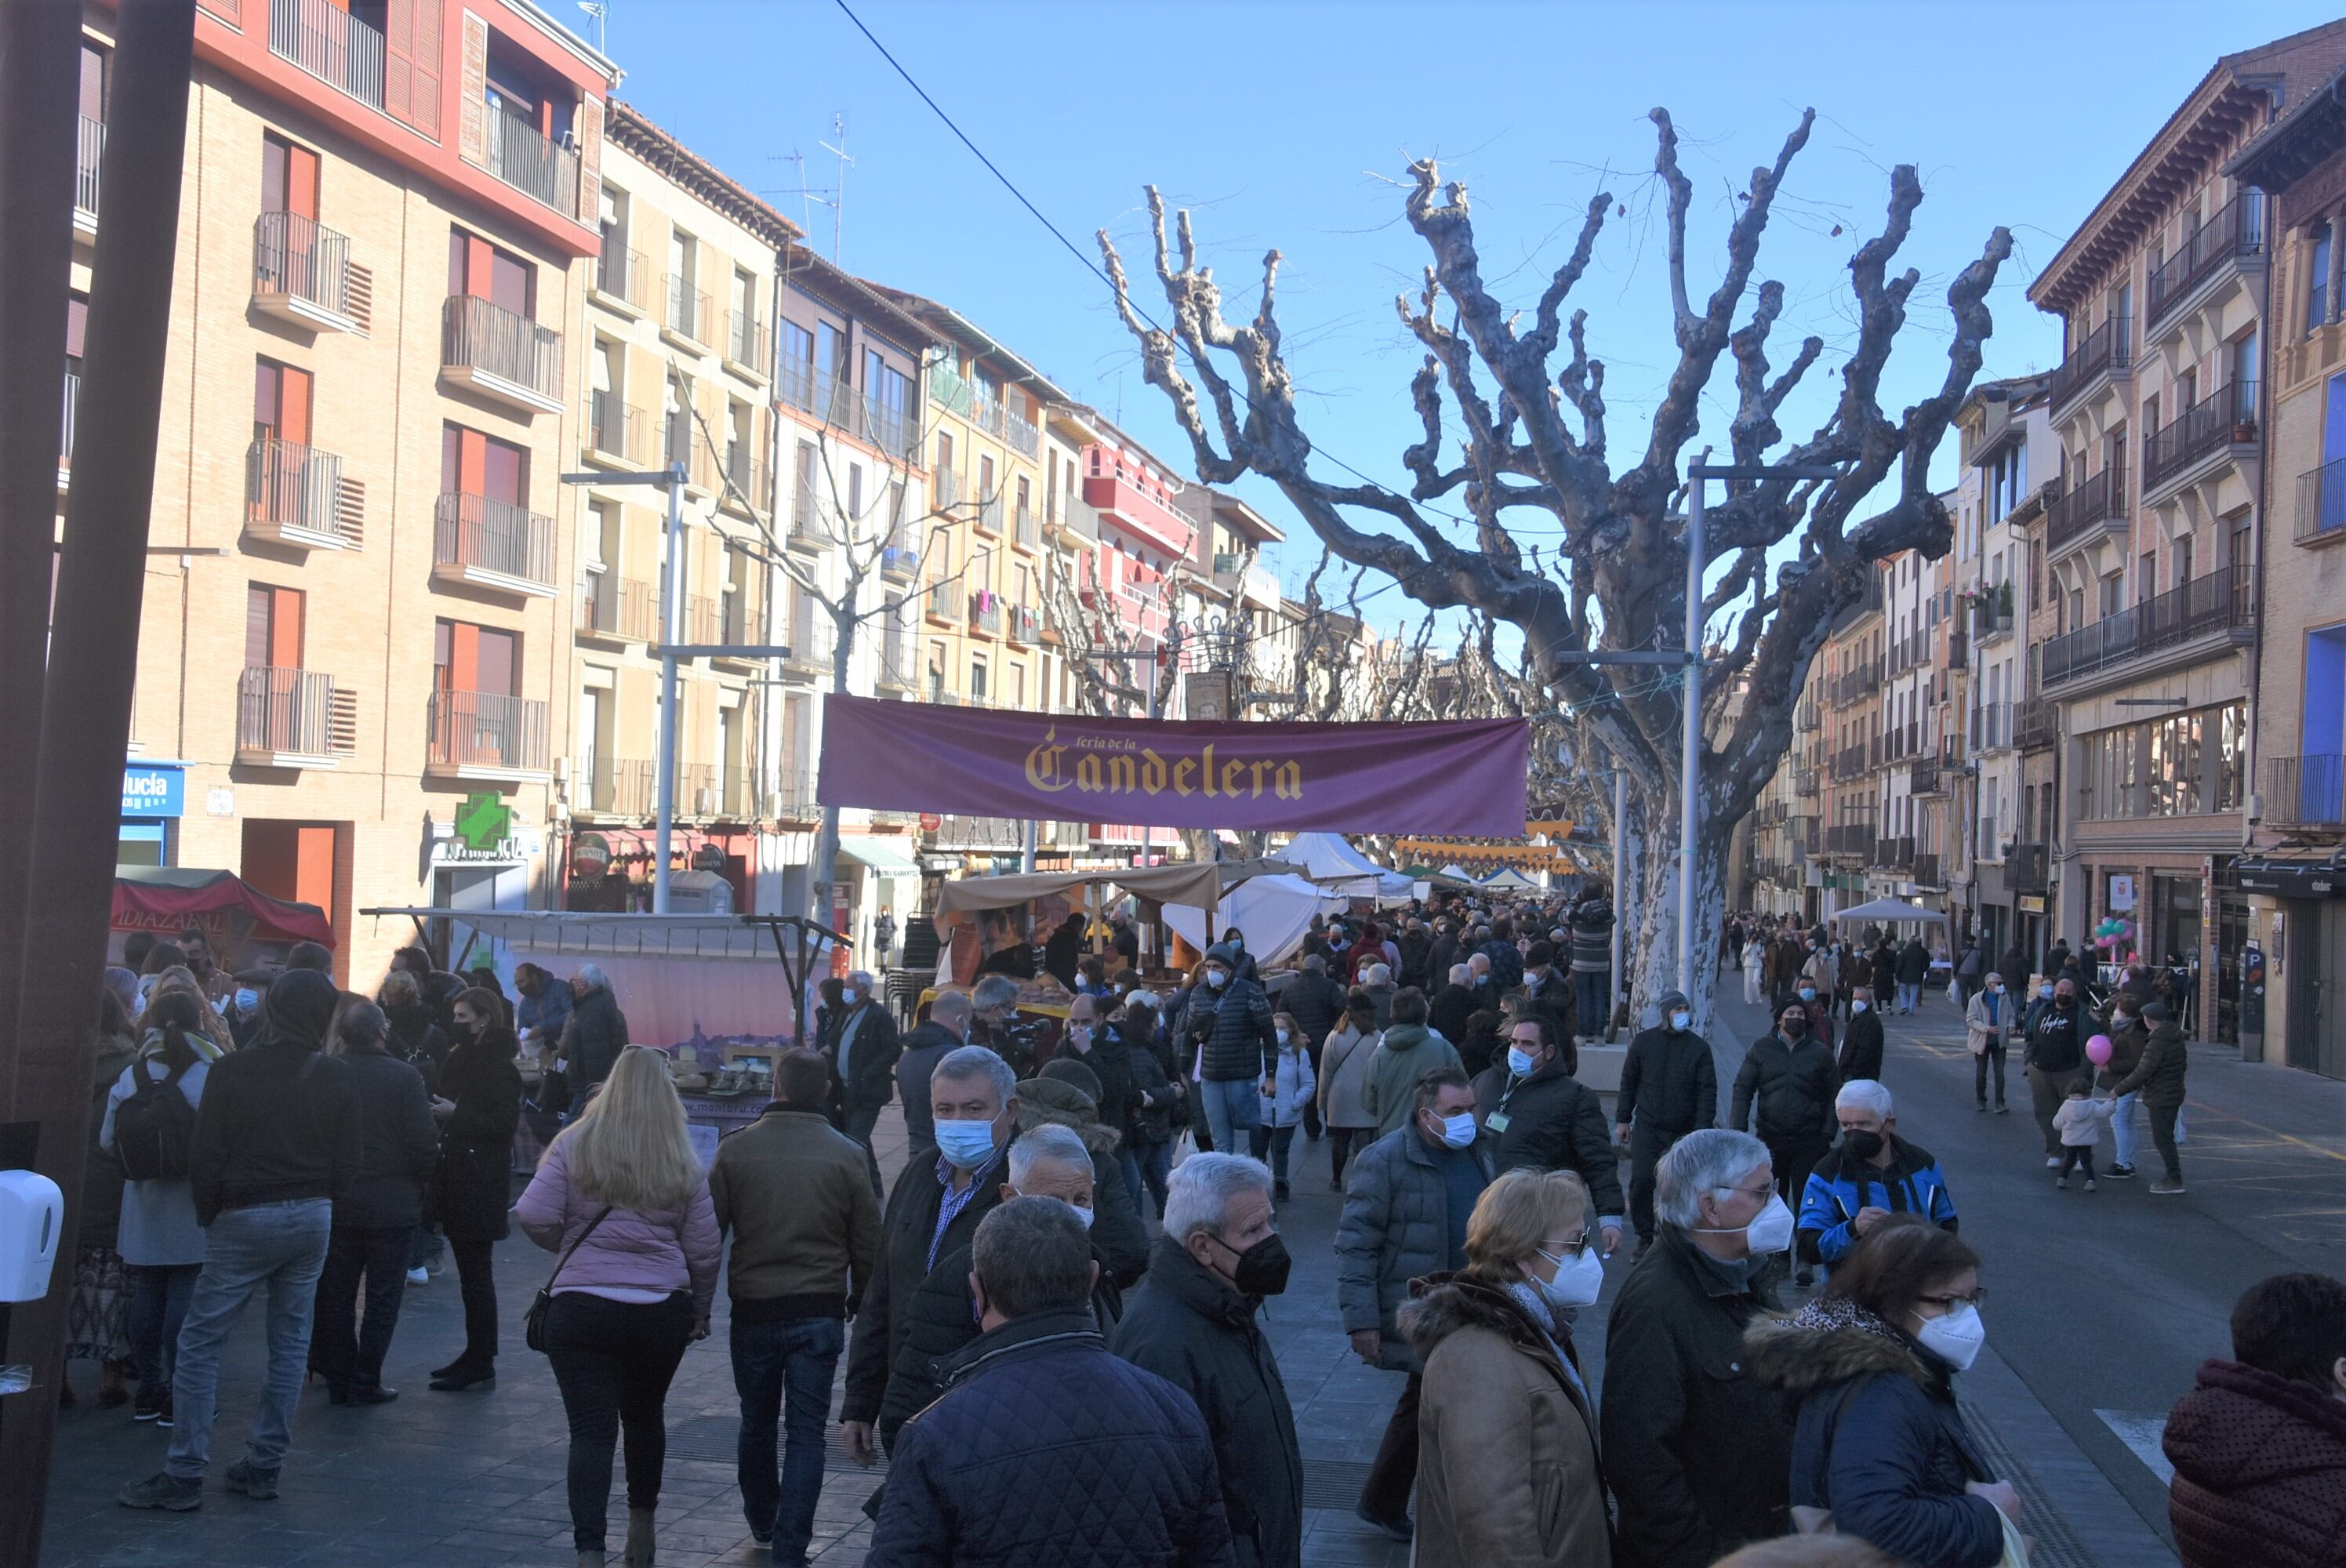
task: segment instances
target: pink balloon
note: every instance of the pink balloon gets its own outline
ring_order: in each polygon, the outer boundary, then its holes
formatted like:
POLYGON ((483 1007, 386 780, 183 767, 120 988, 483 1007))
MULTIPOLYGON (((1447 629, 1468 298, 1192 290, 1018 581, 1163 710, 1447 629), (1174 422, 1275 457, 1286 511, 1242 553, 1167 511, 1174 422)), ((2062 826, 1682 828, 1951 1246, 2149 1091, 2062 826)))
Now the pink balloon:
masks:
POLYGON ((2096 1034, 2089 1039, 2086 1047, 2086 1055, 2096 1065, 2106 1065, 2111 1059, 2113 1053, 2113 1044, 2106 1034, 2096 1034))

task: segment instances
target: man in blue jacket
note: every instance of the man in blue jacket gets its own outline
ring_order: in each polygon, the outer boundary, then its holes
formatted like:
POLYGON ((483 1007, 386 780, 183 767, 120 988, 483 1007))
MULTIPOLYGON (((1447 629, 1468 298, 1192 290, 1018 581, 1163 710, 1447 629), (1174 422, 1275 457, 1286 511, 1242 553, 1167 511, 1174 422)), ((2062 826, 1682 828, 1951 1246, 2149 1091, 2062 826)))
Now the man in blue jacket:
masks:
POLYGON ((1876 1080, 1853 1080, 1841 1086, 1834 1104, 1842 1139, 1813 1166, 1804 1188, 1797 1226, 1797 1247, 1802 1263, 1831 1268, 1862 1237, 1893 1213, 1913 1213, 1953 1234, 1958 1225, 1955 1206, 1933 1156, 1896 1135, 1894 1105, 1889 1090, 1876 1080))

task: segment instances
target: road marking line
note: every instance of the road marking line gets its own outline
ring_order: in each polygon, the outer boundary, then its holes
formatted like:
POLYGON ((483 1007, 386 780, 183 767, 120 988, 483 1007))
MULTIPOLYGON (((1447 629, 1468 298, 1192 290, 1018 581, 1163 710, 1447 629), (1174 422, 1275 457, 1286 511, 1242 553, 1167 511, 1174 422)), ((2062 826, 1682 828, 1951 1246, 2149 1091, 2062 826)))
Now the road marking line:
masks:
POLYGON ((2163 1451, 2162 1438, 2168 1417, 2162 1413, 2151 1414, 2096 1409, 2095 1413, 2109 1429, 2157 1478, 2162 1485, 2171 1485, 2175 1470, 2163 1451))

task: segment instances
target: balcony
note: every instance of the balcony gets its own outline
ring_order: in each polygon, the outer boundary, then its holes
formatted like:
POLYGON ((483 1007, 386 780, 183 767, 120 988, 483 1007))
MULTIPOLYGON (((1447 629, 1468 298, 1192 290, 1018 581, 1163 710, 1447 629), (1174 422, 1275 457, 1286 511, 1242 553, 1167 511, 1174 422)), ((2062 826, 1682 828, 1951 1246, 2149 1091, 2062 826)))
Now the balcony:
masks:
POLYGON ((1985 587, 1973 604, 1971 622, 1973 638, 1983 645, 1994 638, 2009 635, 2013 629, 2014 606, 2012 587, 2008 582, 1985 587))
POLYGON ((2046 560, 2049 564, 2101 537, 2110 537, 2123 544, 2129 530, 2127 484, 2123 464, 2113 464, 2064 493, 2047 506, 2046 560))
POLYGON ((2144 499, 2153 501, 2221 456, 2236 462, 2252 456, 2257 447, 2257 382, 2246 380, 2209 392, 2161 429, 2145 437, 2144 499))
POLYGON ((2018 705, 2015 719, 2015 743, 2022 751, 2048 748, 2057 742, 2059 728, 2058 705, 2041 697, 2028 699, 2018 705))
POLYGON ((245 530, 254 537, 301 549, 356 550, 362 543, 362 521, 354 496, 346 496, 340 455, 271 436, 254 441, 248 451, 248 506, 245 530))
POLYGON ((531 122, 501 108, 491 107, 487 112, 486 168, 492 176, 566 216, 579 212, 579 156, 574 149, 548 139, 531 122))
POLYGON ((1829 827, 1825 832, 1826 853, 1839 855, 1871 856, 1875 841, 1873 824, 1870 820, 1829 827))
POLYGON ((1065 547, 1079 549, 1096 544, 1099 535, 1096 512, 1078 497, 1069 494, 1055 494, 1046 515, 1044 526, 1046 534, 1065 547))
POLYGON ((86 116, 78 117, 76 137, 74 218, 76 227, 86 234, 96 233, 106 127, 103 122, 86 116))
POLYGON ((269 46, 271 53, 378 111, 385 110, 385 35, 331 0, 270 0, 269 46))
POLYGON ((1821 711, 1818 700, 1812 697, 1800 704, 1796 713, 1796 728, 1801 732, 1816 732, 1821 729, 1821 711))
POLYGON ((1892 871, 1906 871, 1911 869, 1914 856, 1914 840, 1911 837, 1897 837, 1874 840, 1869 862, 1872 867, 1892 871))
POLYGON ((525 413, 563 412, 563 335, 483 298, 456 294, 444 300, 442 379, 525 413))
POLYGON ((1010 607, 1005 623, 1008 640, 1015 644, 1031 647, 1038 643, 1040 631, 1040 616, 1033 606, 1021 605, 1010 607))
POLYGON ((1946 885, 1941 874, 1941 856, 1935 852, 1918 852, 1913 855, 1910 873, 1912 880, 1919 885, 1929 887, 1943 887, 1946 885))
POLYGON ((265 211, 256 219, 252 309, 260 313, 305 331, 360 331, 359 303, 352 290, 348 239, 302 215, 285 211, 265 211))
POLYGON ((926 613, 930 619, 944 626, 954 626, 961 625, 963 620, 962 597, 955 584, 951 582, 940 582, 930 589, 927 596, 926 613))
POLYGON ((1969 748, 1972 754, 1977 755, 2011 748, 2014 743, 2013 706, 2009 701, 1984 702, 1974 708, 1971 715, 1969 748))
POLYGON ((68 370, 64 377, 58 488, 64 492, 69 485, 71 459, 76 432, 80 377, 76 370, 68 370))
POLYGON ((582 454, 586 461, 604 466, 636 469, 647 466, 650 460, 647 437, 649 423, 643 411, 625 403, 616 392, 597 389, 590 394, 582 454))
POLYGON ((1820 783, 1817 772, 1811 769, 1795 769, 1793 777, 1793 789, 1796 796, 1806 798, 1814 798, 1820 793, 1820 783))
MULTIPOLYGON (((2045 845, 2039 843, 2023 844, 2015 843, 2004 847, 2004 880, 2008 891, 2027 894, 2043 894, 2048 891, 2048 850, 2045 845)), ((1990 831, 1983 836, 1992 840, 1994 836, 1990 831)))
POLYGON ((650 760, 596 758, 583 761, 574 811, 602 817, 638 819, 651 817, 657 809, 653 764, 650 760))
POLYGON ((1966 632, 1959 624, 1950 627, 1947 633, 1947 663, 1951 668, 1960 669, 1966 664, 1969 648, 1966 632))
POLYGON ((1002 633, 1004 603, 998 596, 982 592, 970 596, 968 621, 972 629, 982 635, 998 637, 1002 633))
POLYGON ((2050 405, 2053 416, 2057 419, 2067 404, 2104 380, 2130 374, 2131 354, 2130 324, 2125 317, 2114 317, 2084 336, 2055 370, 2051 379, 2050 405))
POLYGON ((2252 582, 2246 575, 2237 579, 2229 566, 2052 639, 2043 647, 2042 680, 2046 688, 2158 655, 2220 642, 2246 643, 2253 629, 2252 582))
POLYGON ((352 693, 337 691, 332 675, 298 668, 247 666, 240 677, 236 760, 240 765, 293 769, 332 769, 354 748, 355 699, 352 693))
POLYGON ((913 695, 919 689, 919 674, 910 649, 900 644, 892 644, 883 649, 876 678, 878 689, 903 696, 913 695))
POLYGON ((1012 542, 1016 545, 1030 552, 1039 546, 1040 529, 1038 517, 1030 507, 1023 503, 1014 507, 1012 524, 1012 542))
POLYGON ((1879 665, 1868 663, 1841 674, 1831 683, 1831 699, 1838 705, 1850 705, 1878 693, 1882 679, 1879 665))
POLYGON ((735 373, 762 384, 770 378, 768 367, 770 357, 770 329, 751 311, 733 311, 729 313, 729 323, 722 356, 727 368, 735 373))
POLYGON ((437 499, 434 514, 434 580, 525 597, 552 598, 556 594, 554 575, 555 528, 553 519, 515 504, 464 493, 443 493, 437 499))
POLYGON ((426 775, 434 778, 487 781, 545 782, 550 779, 547 761, 548 707, 544 701, 474 691, 436 689, 428 697, 426 775))
POLYGON ((2346 758, 2338 753, 2267 758, 2265 761, 2262 821, 2270 828, 2346 828, 2346 758))
POLYGON ((782 363, 777 390, 780 402, 847 435, 864 442, 900 462, 918 463, 921 432, 910 411, 892 409, 857 392, 846 381, 801 360, 782 363))
POLYGON ((711 335, 711 300, 705 291, 698 290, 684 276, 670 274, 661 327, 664 335, 694 350, 715 341, 711 335))
POLYGON ((2149 274, 2146 303, 2146 326, 2154 330, 2219 276, 2250 262, 2261 265, 2265 253, 2262 197, 2246 191, 2227 203, 2196 229, 2177 250, 2149 274))
POLYGON ((2346 457, 2300 474, 2298 484, 2298 511, 2294 538, 2301 545, 2324 545, 2346 537, 2346 457))
POLYGON ((656 634, 658 614, 652 585, 598 569, 582 573, 579 585, 576 629, 577 636, 609 642, 648 643, 656 634))
POLYGON ((1146 470, 1096 447, 1090 453, 1084 482, 1083 501, 1101 515, 1137 534, 1168 555, 1188 555, 1196 530, 1196 523, 1178 512, 1151 487, 1146 470))
POLYGON ((1910 795, 1920 797, 1942 795, 1947 791, 1948 782, 1940 759, 1935 757, 1929 757, 1913 761, 1908 769, 1908 788, 1910 795))
POLYGON ((644 254, 617 243, 616 238, 606 239, 597 263, 591 290, 602 304, 620 309, 625 313, 639 316, 649 313, 651 270, 644 254))
POLYGON ((736 440, 728 445, 723 464, 724 486, 720 488, 719 504, 738 512, 751 513, 764 510, 767 484, 763 448, 752 441, 736 440))
POLYGON ((908 583, 913 580, 918 572, 919 557, 917 551, 903 546, 890 545, 883 548, 881 555, 880 569, 883 582, 908 583))
POLYGON ((803 474, 794 492, 787 543, 790 546, 819 554, 833 542, 829 527, 824 518, 820 498, 811 476, 803 474))

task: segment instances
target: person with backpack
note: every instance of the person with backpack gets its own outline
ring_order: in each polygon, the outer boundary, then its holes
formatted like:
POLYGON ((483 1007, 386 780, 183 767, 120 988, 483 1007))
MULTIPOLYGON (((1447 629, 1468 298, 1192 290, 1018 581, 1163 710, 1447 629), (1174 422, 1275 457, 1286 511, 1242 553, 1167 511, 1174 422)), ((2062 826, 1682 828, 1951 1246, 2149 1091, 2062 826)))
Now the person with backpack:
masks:
POLYGON ((190 1177, 190 1152, 204 1084, 221 1047, 201 1033, 202 1011, 192 995, 176 992, 157 997, 148 1008, 138 1057, 121 1073, 108 1094, 97 1141, 120 1165, 125 1180, 117 1247, 132 1279, 130 1337, 139 1383, 133 1419, 172 1426, 171 1384, 178 1336, 205 1254, 205 1234, 197 1220, 190 1177))

